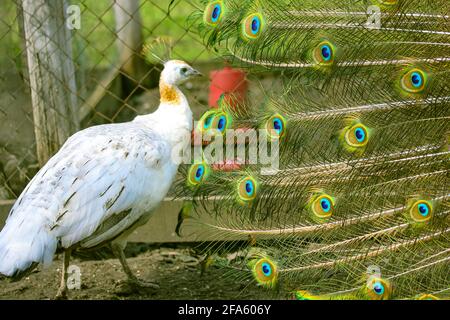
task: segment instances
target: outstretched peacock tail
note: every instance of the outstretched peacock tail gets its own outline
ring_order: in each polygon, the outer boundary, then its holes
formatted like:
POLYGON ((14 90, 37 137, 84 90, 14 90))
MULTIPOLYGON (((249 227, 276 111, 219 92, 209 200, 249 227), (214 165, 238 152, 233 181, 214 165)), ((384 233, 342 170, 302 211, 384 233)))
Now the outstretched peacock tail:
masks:
POLYGON ((208 179, 195 180, 200 167, 195 163, 187 174, 194 197, 193 207, 199 216, 213 215, 212 222, 202 222, 204 230, 217 238, 244 243, 233 259, 221 263, 231 275, 242 281, 250 279, 270 292, 301 300, 332 299, 436 299, 450 296, 450 182, 449 178, 450 62, 450 1, 444 0, 333 0, 275 1, 216 0, 205 2, 205 9, 191 16, 208 45, 215 48, 234 63, 253 72, 267 70, 279 72, 282 83, 282 93, 266 88, 262 104, 248 103, 244 112, 228 109, 207 113, 203 120, 204 129, 223 119, 233 119, 231 128, 252 128, 267 131, 266 140, 279 140, 279 169, 268 174, 262 170, 263 164, 244 164, 237 170, 229 171, 204 169, 208 179))

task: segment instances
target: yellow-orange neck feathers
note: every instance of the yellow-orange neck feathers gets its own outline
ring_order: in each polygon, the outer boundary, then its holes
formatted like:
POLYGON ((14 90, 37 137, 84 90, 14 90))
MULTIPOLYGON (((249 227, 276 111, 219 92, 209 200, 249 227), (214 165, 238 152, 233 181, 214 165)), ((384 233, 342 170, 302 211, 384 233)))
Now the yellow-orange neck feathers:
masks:
POLYGON ((178 91, 176 87, 172 85, 165 83, 161 78, 159 87, 160 89, 160 103, 179 104, 180 102, 180 96, 178 91))

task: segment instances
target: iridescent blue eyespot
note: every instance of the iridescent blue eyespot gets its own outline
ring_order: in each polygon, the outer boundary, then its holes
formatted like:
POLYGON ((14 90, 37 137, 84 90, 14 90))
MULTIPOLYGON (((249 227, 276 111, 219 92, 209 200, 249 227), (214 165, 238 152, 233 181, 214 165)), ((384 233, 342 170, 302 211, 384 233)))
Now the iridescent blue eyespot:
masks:
POLYGON ((265 125, 268 136, 268 138, 273 139, 278 139, 282 137, 285 133, 285 120, 281 115, 277 114, 275 114, 268 119, 265 125))
POLYGON ((383 294, 385 290, 383 284, 380 283, 380 282, 376 282, 373 284, 373 288, 374 292, 378 295, 382 295, 383 294))
POLYGON ((361 128, 356 128, 355 131, 355 136, 357 141, 359 142, 363 142, 365 139, 365 133, 363 129, 361 128))
POLYGON ((409 202, 408 209, 410 217, 416 222, 420 222, 420 223, 428 221, 432 218, 433 212, 433 206, 432 202, 422 199, 418 199, 420 200, 410 200, 409 202))
POLYGON ((327 44, 325 44, 321 46, 321 54, 324 61, 329 61, 331 59, 332 55, 332 51, 331 47, 327 44))
POLYGON ((329 66, 333 64, 335 59, 335 49, 334 45, 330 42, 326 40, 325 40, 314 46, 313 53, 313 58, 316 63, 320 66, 329 66))
POLYGON ((221 7, 220 4, 216 4, 213 9, 212 11, 211 18, 212 22, 217 22, 220 16, 221 11, 221 7))
POLYGON ((423 80, 422 75, 418 72, 413 72, 411 75, 411 82, 414 87, 418 88, 422 86, 423 80))
POLYGON ((274 119, 273 122, 273 127, 278 135, 279 134, 282 132, 283 128, 283 124, 281 120, 279 119, 274 119))
POLYGON ((331 208, 331 204, 329 200, 327 199, 322 199, 320 203, 321 205, 321 207, 325 213, 329 212, 331 208))
POLYGON ((211 124, 212 124, 213 116, 211 115, 212 116, 208 116, 204 121, 204 126, 203 124, 204 129, 206 129, 210 128, 211 124))
POLYGON ((269 277, 272 273, 272 269, 269 263, 263 263, 262 266, 262 271, 265 276, 269 277))
POLYGON ((218 121, 217 128, 218 130, 222 132, 225 128, 226 122, 226 118, 225 116, 221 116, 218 121))
POLYGON ((345 142, 344 146, 348 151, 353 152, 357 151, 359 148, 359 151, 363 151, 363 149, 368 144, 370 136, 370 129, 360 123, 356 123, 347 127, 342 131, 341 135, 344 139, 343 141, 345 142))
POLYGON ((422 203, 418 205, 418 210, 421 215, 425 217, 428 216, 429 212, 429 208, 428 207, 425 203, 422 203))
POLYGON ((238 196, 241 203, 248 203, 256 198, 256 197, 258 190, 257 181, 250 176, 248 176, 240 181, 237 187, 238 187, 238 196))
POLYGON ((252 18, 251 25, 251 31, 254 35, 258 33, 259 32, 261 21, 260 23, 259 17, 256 16, 252 18))
POLYGON ((199 165, 196 171, 195 178, 196 181, 200 181, 202 178, 204 173, 204 169, 205 170, 203 165, 199 165))
POLYGON ((257 12, 255 13, 250 14, 241 21, 241 34, 245 40, 253 40, 258 38, 261 34, 264 28, 265 22, 264 23, 264 18, 261 13, 257 12))
POLYGON ((203 16, 204 23, 212 27, 217 27, 221 21, 222 20, 225 9, 223 6, 222 0, 217 0, 208 4, 205 9, 203 16))
POLYGON ((198 164, 193 164, 190 168, 188 173, 188 177, 187 181, 190 186, 197 186, 204 182, 208 175, 208 168, 206 164, 200 163, 196 163, 198 164))
POLYGON ((245 189, 248 196, 251 196, 253 194, 254 188, 252 181, 247 181, 245 185, 245 189))
POLYGON ((408 93, 420 93, 424 91, 428 87, 429 77, 428 73, 425 70, 417 68, 413 68, 403 74, 400 80, 401 88, 408 93))

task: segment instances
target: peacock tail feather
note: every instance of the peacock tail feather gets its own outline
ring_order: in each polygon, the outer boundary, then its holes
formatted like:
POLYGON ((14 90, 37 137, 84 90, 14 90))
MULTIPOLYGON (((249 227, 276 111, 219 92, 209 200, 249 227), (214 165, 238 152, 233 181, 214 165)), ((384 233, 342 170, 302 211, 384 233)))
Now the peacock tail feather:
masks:
MULTIPOLYGON (((265 140, 279 142, 279 169, 268 176, 262 169, 265 165, 241 163, 239 169, 231 171, 204 169, 207 178, 195 183, 179 183, 193 195, 192 205, 197 217, 214 216, 207 222, 191 217, 184 222, 201 224, 206 233, 217 238, 243 243, 233 259, 219 262, 236 280, 250 280, 272 293, 300 300, 331 299, 436 299, 448 297, 450 293, 450 182, 449 178, 450 60, 450 3, 446 0, 381 0, 247 1, 223 0, 205 2, 206 9, 191 16, 208 46, 213 47, 240 66, 255 72, 266 70, 281 72, 282 92, 266 89, 262 103, 251 103, 238 110, 225 107, 205 114, 200 122, 205 131, 205 121, 218 128, 218 119, 231 119, 227 128, 252 128, 266 131, 265 140)), ((188 181, 195 179, 198 163, 184 170, 188 181)))

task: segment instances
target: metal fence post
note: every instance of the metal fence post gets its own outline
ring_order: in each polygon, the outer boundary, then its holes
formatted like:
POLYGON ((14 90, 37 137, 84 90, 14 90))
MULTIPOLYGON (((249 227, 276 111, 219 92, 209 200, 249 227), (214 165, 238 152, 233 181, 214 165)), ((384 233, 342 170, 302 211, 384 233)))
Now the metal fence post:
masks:
POLYGON ((77 114, 77 96, 70 30, 66 26, 66 0, 22 0, 23 15, 31 93, 35 133, 37 146, 38 161, 41 166, 55 153, 69 136, 79 129, 79 124, 77 114))

